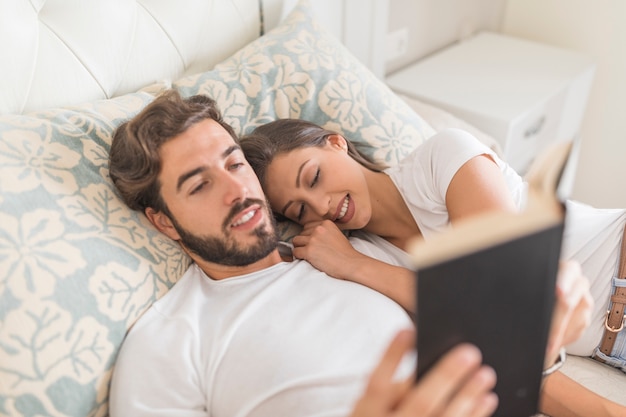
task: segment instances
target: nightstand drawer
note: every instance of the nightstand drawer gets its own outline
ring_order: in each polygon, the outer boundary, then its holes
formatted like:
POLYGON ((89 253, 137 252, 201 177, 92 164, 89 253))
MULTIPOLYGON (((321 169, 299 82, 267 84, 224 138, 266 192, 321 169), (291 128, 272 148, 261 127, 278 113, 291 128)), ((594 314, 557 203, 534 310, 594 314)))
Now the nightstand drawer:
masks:
POLYGON ((512 166, 517 172, 524 173, 536 155, 545 147, 559 140, 572 138, 575 132, 566 138, 559 137, 559 132, 565 106, 566 91, 564 90, 542 102, 538 103, 521 116, 509 123, 510 129, 504 137, 503 149, 504 159, 510 162, 512 166))

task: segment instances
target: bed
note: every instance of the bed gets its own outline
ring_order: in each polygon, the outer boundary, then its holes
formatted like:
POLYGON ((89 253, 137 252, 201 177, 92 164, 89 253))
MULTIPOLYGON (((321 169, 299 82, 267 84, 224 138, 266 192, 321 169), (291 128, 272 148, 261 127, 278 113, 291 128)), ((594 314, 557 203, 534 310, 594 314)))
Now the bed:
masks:
MULTIPOLYGON (((267 11, 276 10, 277 0, 262 8, 257 0, 212 1, 208 0, 110 0, 54 0, 31 2, 17 0, 0 3, 0 246, 0 416, 106 416, 109 383, 118 348, 133 322, 174 284, 191 262, 177 245, 162 236, 141 215, 126 208, 116 194, 108 176, 107 157, 113 131, 123 121, 135 115, 158 94, 171 86, 186 96, 202 93, 214 97, 237 133, 247 133, 257 125, 279 117, 300 117, 346 133, 368 155, 392 165, 440 128, 447 126, 465 127, 498 151, 497 142, 468 124, 432 106, 394 94, 311 16, 307 2, 301 2, 287 18, 265 33, 262 22, 279 19, 267 11)), ((613 399, 619 399, 626 390, 625 375, 587 359, 570 358, 564 371, 613 399)), ((281 233, 286 239, 293 231, 293 224, 281 224, 281 233)))

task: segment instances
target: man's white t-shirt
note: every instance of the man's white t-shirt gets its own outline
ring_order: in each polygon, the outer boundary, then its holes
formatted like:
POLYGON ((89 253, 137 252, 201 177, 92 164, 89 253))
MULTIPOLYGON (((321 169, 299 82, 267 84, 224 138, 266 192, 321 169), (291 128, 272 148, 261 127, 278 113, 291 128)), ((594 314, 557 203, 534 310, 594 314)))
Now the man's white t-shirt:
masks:
MULTIPOLYGON (((216 281, 206 276, 195 263, 169 292, 154 304, 134 325, 123 344, 113 373, 110 407, 111 416, 233 417, 258 416, 347 416, 361 393, 370 373, 397 332, 413 326, 408 314, 394 302, 377 292, 358 284, 329 277, 306 262, 297 261, 280 263, 260 272, 216 281)), ((415 368, 414 358, 407 357, 401 374, 409 376, 415 368)))

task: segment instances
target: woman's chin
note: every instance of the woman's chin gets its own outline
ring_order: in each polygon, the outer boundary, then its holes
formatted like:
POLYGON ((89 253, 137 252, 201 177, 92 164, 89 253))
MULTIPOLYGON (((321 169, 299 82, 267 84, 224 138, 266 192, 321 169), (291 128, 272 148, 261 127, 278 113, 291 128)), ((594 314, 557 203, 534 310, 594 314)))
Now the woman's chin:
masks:
POLYGON ((367 226, 367 222, 359 219, 354 218, 349 221, 350 222, 342 223, 336 223, 338 227, 342 230, 359 230, 364 228, 367 226))

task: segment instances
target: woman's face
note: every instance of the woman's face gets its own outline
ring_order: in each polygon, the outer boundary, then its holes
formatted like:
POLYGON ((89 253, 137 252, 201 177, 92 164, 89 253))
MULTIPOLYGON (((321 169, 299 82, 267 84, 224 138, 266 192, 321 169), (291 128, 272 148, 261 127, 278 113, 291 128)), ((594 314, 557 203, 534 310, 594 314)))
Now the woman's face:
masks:
POLYGON ((305 147, 275 156, 266 173, 267 184, 266 193, 273 210, 300 224, 327 219, 336 223, 340 229, 360 229, 366 226, 371 216, 371 205, 370 196, 364 174, 366 169, 348 155, 345 139, 338 135, 331 135, 323 147, 305 147))

